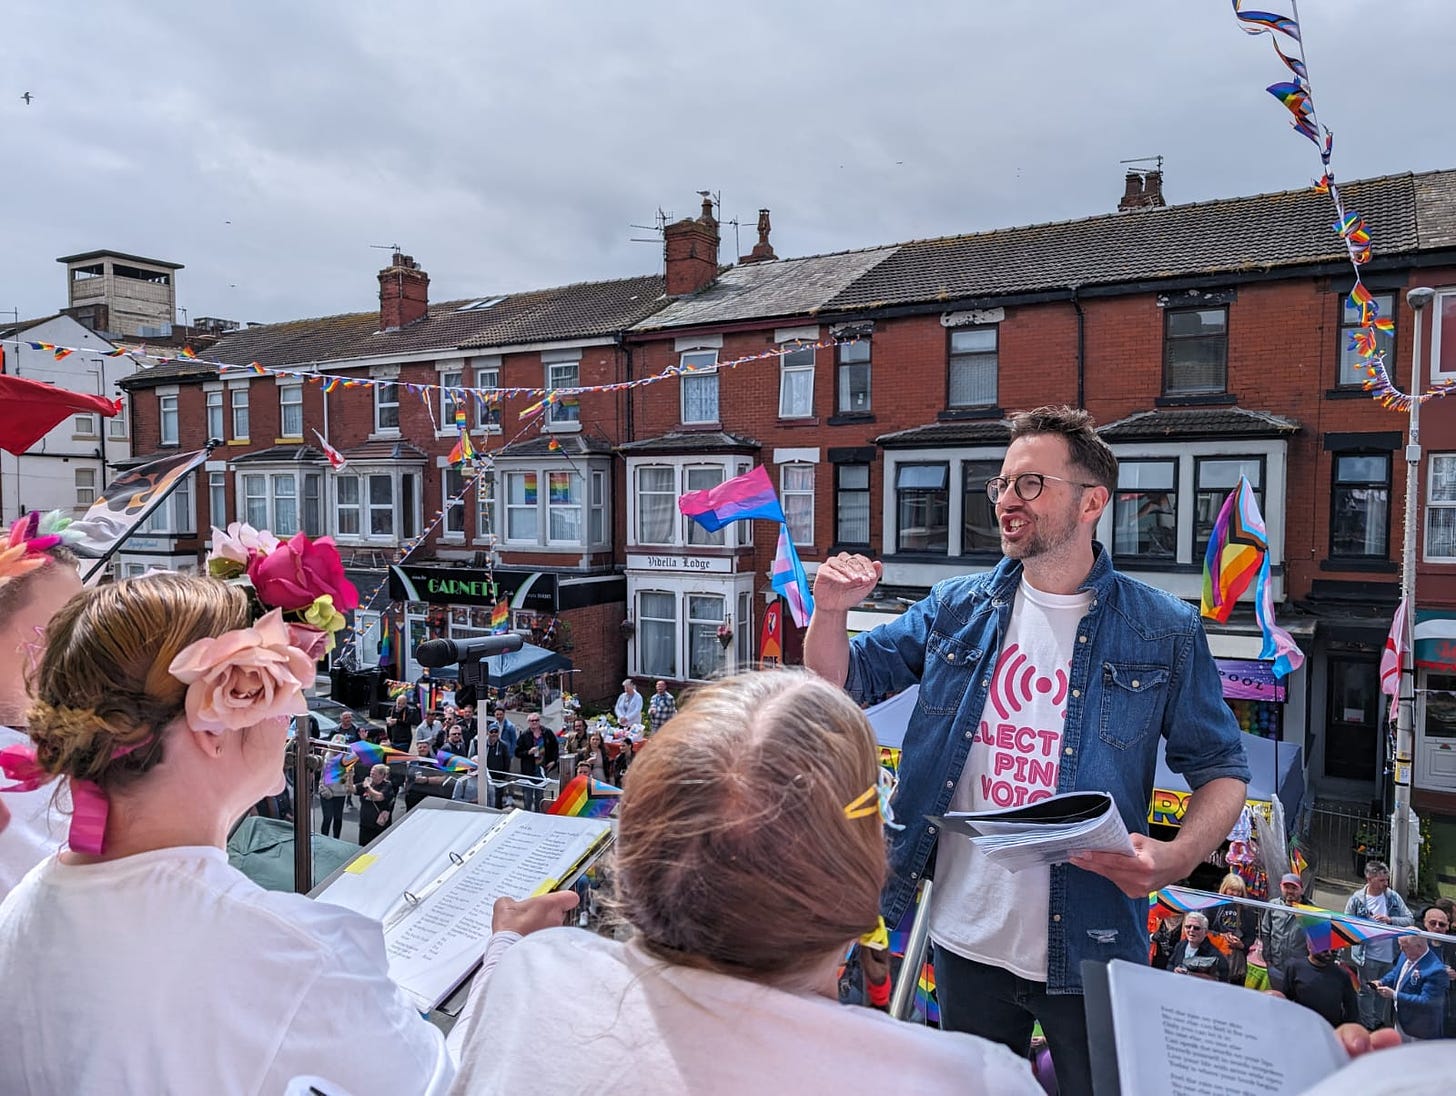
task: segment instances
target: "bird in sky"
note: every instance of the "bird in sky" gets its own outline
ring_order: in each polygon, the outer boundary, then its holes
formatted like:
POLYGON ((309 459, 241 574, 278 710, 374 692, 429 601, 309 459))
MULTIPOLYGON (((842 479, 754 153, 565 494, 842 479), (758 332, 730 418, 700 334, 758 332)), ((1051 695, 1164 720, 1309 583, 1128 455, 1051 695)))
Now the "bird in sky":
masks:
POLYGON ((33 99, 33 95, 28 90, 20 96, 26 104, 29 105, 33 99))

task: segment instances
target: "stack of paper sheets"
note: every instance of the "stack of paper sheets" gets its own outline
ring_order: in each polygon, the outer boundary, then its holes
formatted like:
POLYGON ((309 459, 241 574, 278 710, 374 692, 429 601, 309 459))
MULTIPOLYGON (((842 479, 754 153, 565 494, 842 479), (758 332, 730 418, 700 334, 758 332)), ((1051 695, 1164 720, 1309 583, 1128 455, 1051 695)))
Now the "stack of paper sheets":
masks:
POLYGON ((977 812, 957 812, 930 818, 946 832, 966 835, 983 854, 1009 871, 1064 862, 1074 853, 1088 851, 1120 852, 1131 856, 1134 852, 1127 829, 1112 797, 1104 792, 1080 792, 1057 795, 1024 806, 977 812))

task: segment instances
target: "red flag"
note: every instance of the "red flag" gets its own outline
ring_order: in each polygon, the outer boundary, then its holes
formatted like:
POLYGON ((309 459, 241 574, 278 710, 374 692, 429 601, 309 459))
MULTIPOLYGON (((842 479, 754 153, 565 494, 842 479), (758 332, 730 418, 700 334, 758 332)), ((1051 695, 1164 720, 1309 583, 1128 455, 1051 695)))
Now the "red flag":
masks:
POLYGON ((0 419, 0 448, 16 455, 22 454, 70 415, 74 413, 98 413, 106 417, 113 417, 121 411, 122 403, 101 396, 72 392, 44 382, 8 375, 0 375, 0 401, 7 409, 0 419))
POLYGON ((775 600, 766 611, 761 632, 760 647, 760 659, 765 661, 771 658, 782 661, 781 628, 781 602, 775 600))
POLYGON ((340 471, 346 466, 346 458, 327 441, 323 437, 318 431, 313 430, 331 467, 335 472, 340 471))

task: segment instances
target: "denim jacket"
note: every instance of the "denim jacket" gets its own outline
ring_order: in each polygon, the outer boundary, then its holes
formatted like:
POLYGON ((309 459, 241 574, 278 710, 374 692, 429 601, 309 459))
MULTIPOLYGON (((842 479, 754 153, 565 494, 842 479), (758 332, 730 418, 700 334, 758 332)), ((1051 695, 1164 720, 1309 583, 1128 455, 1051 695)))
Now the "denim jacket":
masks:
MULTIPOLYGON (((1057 792, 1102 790, 1111 793, 1130 832, 1145 833, 1160 736, 1167 739, 1166 762, 1196 790, 1213 779, 1229 777, 1247 782, 1250 776, 1238 724, 1222 697, 1221 684, 1196 609, 1165 593, 1114 572, 1106 549, 1097 543, 1093 567, 1081 589, 1093 595, 1079 627, 1071 668, 1057 792)), ((906 735, 894 810, 905 829, 891 832, 890 879, 881 901, 888 924, 900 921, 936 848, 937 830, 926 818, 947 811, 971 749, 1021 578, 1021 563, 1004 558, 991 572, 945 580, 900 617, 854 638, 845 689, 862 704, 919 683, 920 691, 906 735)), ((1148 962, 1146 899, 1129 899, 1108 879, 1061 863, 1051 868, 1048 937, 1048 991, 1080 993, 1082 960, 1148 962)))

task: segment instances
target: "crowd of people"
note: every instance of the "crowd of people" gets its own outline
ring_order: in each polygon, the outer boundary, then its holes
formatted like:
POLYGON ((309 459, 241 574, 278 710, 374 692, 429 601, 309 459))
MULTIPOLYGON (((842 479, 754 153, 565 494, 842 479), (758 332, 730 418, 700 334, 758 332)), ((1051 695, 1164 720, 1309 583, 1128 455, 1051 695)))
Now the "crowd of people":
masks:
MULTIPOLYGON (((1207 912, 1175 912, 1159 919, 1150 934, 1150 963, 1160 969, 1277 993, 1320 1014, 1334 1026, 1354 1022, 1371 1031, 1392 1027, 1406 1041, 1456 1037, 1455 945, 1415 935, 1392 935, 1346 948, 1334 947, 1329 933, 1311 934, 1310 904, 1305 900, 1303 879, 1296 873, 1286 873, 1280 881, 1280 896, 1270 904, 1284 908, 1262 910, 1233 901, 1207 912)), ((1366 884, 1349 895, 1343 913, 1393 928, 1414 927, 1442 936, 1451 935, 1453 902, 1443 897, 1424 907, 1417 919, 1390 885, 1389 866, 1373 859, 1365 865, 1366 884)), ((1243 898, 1246 888, 1240 875, 1230 873, 1220 887, 1220 893, 1243 898)))
MULTIPOLYGON (((1092 534, 1116 486, 1116 462, 1084 413, 1056 407, 1016 417, 1001 475, 988 482, 1006 557, 992 572, 945 581, 898 619, 849 639, 845 618, 880 581, 878 562, 842 553, 819 566, 803 671, 766 669, 700 686, 650 739, 630 734, 609 771, 610 744, 573 722, 562 741, 530 712, 521 727, 498 711, 473 755, 510 762, 514 780, 537 781, 564 760, 623 783, 612 869, 620 937, 561 926, 578 897, 570 892, 496 902, 481 968, 448 1043, 391 981, 380 922, 297 894, 264 891, 227 862, 228 828, 252 806, 283 791, 289 720, 304 717, 318 654, 357 598, 331 545, 296 536, 282 565, 256 566, 278 543, 235 549, 254 589, 194 575, 152 574, 81 591, 62 544, 31 522, 0 556, 0 697, 10 824, 0 835, 0 981, 26 996, 0 1031, 0 1092, 282 1092, 299 1076, 321 1093, 848 1091, 1039 1094, 1031 1051, 1046 1050, 1061 1093, 1091 1091, 1092 1053, 1081 996, 1082 961, 1148 961, 1146 895, 1202 865, 1243 808, 1249 769, 1193 609, 1118 574, 1092 534), (1021 712, 1047 762, 1028 791, 1108 790, 1131 833, 1131 852, 1079 854, 1069 863, 998 878, 962 841, 941 839, 934 815, 979 806, 1004 771, 997 734, 977 734, 1002 647, 1012 642, 1045 672, 1065 674, 1066 699, 1021 712), (937 881, 928 905, 942 1031, 838 1001, 843 959, 910 907, 933 862, 937 881), (921 685, 894 789, 860 705, 914 685, 921 685), (1194 790, 1177 839, 1158 842, 1145 829, 1157 740, 1194 790)), ((1230 979, 1242 952, 1245 982, 1283 946, 1280 991, 1311 1007, 1333 984, 1298 966, 1297 937, 1274 919, 1299 916, 1298 878, 1266 929, 1238 913, 1190 914, 1162 939, 1174 975, 1230 979)), ((1431 1030, 1431 1001, 1414 1010, 1405 998, 1450 980, 1445 958, 1408 933, 1378 979, 1379 953, 1352 956, 1393 1011, 1393 1029, 1342 1023, 1339 1039, 1356 1054, 1431 1030)), ((1451 1077, 1426 1041, 1372 1055, 1330 1079, 1331 1091, 1438 1091, 1451 1077)), ((361 827, 388 828, 409 792, 433 793, 423 756, 413 782, 379 766, 334 790, 360 799, 361 827)), ((467 739, 465 719, 424 719, 403 696, 372 733, 416 756, 467 739)), ((1409 914, 1374 864, 1351 909, 1393 925, 1409 914)), ((617 706, 629 715, 671 705, 625 686, 617 706)), ((1449 910, 1423 909, 1423 924, 1451 926, 1449 910)))

